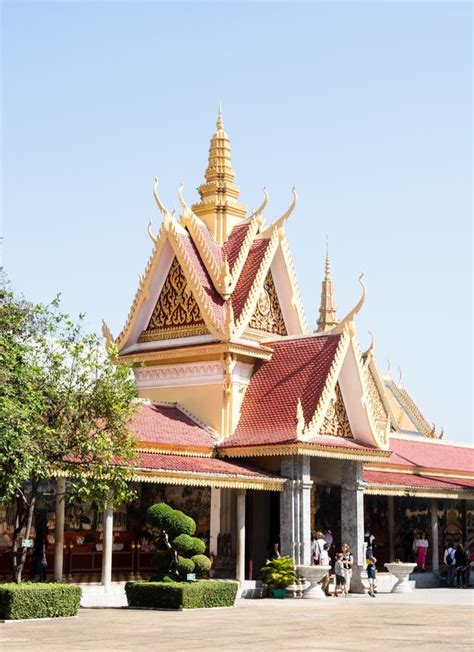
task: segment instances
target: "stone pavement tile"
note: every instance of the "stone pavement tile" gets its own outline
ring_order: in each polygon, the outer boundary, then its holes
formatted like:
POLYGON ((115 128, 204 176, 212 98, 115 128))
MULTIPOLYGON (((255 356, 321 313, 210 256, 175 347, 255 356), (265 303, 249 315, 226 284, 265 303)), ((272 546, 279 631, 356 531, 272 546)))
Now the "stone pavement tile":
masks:
POLYGON ((384 595, 373 599, 367 596, 351 596, 347 599, 307 600, 243 600, 233 609, 175 612, 159 612, 121 609, 81 610, 78 618, 69 620, 20 623, 0 625, 0 650, 25 650, 32 648, 41 652, 75 652, 90 651, 155 652, 226 651, 275 652, 286 650, 378 650, 473 650, 472 603, 474 591, 454 592, 447 590, 427 589, 407 595, 384 595))

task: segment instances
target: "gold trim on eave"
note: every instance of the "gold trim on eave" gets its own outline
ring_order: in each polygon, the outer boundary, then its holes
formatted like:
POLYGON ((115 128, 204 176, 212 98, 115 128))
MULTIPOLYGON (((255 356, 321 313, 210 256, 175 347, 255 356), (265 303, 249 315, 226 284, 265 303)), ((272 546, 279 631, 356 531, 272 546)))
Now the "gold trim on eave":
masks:
POLYGON ((232 457, 274 456, 291 455, 306 455, 312 457, 323 457, 337 459, 356 460, 366 462, 375 462, 386 459, 391 455, 390 451, 383 451, 375 448, 373 451, 348 449, 340 447, 325 446, 321 444, 300 443, 271 445, 247 446, 227 448, 223 447, 219 449, 218 456, 232 457))
POLYGON ((457 499, 470 500, 474 499, 474 490, 451 489, 445 489, 414 487, 410 487, 376 484, 367 484, 364 489, 364 494, 373 495, 402 496, 408 496, 445 499, 457 499))
POLYGON ((149 471, 142 469, 137 469, 133 471, 132 479, 137 482, 158 483, 167 483, 175 485, 202 486, 206 486, 226 488, 249 489, 272 491, 282 491, 286 482, 286 478, 259 478, 242 476, 234 475, 236 476, 217 475, 202 473, 183 472, 168 470, 157 470, 149 471))

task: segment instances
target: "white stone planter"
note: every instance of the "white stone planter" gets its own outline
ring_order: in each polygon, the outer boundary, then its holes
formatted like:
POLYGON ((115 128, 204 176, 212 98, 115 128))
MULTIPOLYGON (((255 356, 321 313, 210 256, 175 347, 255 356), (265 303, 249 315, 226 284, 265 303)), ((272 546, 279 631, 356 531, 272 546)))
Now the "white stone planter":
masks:
POLYGON ((319 583, 327 573, 331 570, 331 566, 312 565, 310 566, 297 566, 296 570, 298 577, 302 580, 306 580, 307 584, 303 591, 303 598, 310 599, 318 599, 326 597, 319 583))
POLYGON ((413 572, 417 565, 416 563, 387 563, 385 566, 389 572, 397 578, 397 583, 393 587, 391 591, 393 593, 402 593, 413 592, 409 582, 409 575, 413 572))

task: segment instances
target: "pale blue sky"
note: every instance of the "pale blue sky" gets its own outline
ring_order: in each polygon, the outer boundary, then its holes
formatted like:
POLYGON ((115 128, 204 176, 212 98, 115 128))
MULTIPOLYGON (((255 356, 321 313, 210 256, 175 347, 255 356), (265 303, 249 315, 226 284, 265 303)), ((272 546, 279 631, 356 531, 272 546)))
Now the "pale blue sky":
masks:
POLYGON ((471 5, 467 3, 252 3, 3 3, 2 165, 5 266, 15 289, 36 301, 47 301, 60 290, 68 312, 86 311, 90 328, 98 329, 103 316, 116 335, 121 328, 152 247, 145 229, 150 214, 159 220, 151 192, 153 176, 158 175, 163 198, 169 206, 178 205, 176 191, 182 178, 188 203, 193 201, 204 171, 218 102, 221 98, 242 200, 251 208, 259 204, 264 184, 271 195, 266 219, 274 219, 286 209, 295 182, 300 200, 287 228, 308 321, 316 323, 327 233, 329 238, 339 316, 359 298, 358 274, 365 270, 369 298, 357 322, 363 348, 369 342, 368 328, 376 334, 376 352, 383 372, 389 354, 395 371, 401 365, 405 384, 429 420, 445 427, 447 439, 472 440, 472 403, 471 60, 471 5))

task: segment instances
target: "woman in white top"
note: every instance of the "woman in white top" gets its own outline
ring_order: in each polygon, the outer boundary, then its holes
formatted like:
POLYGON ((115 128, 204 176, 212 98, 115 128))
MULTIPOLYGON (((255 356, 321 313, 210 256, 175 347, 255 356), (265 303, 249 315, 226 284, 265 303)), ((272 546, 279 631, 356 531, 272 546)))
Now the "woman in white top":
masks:
POLYGON ((425 570, 425 565, 429 544, 426 536, 426 532, 423 531, 419 537, 415 541, 416 563, 423 573, 425 570))

